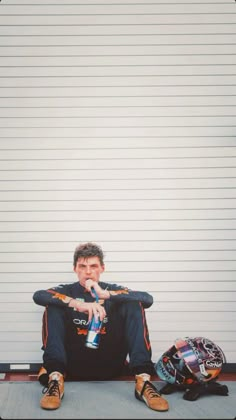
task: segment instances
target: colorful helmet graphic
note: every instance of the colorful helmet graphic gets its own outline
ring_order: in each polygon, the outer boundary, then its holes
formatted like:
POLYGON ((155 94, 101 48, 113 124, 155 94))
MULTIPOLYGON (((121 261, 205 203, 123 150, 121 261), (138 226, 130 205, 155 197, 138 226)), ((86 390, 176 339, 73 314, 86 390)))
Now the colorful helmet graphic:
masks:
POLYGON ((221 348, 210 340, 204 337, 193 337, 195 338, 186 337, 175 340, 175 344, 167 351, 162 355, 155 365, 155 369, 160 379, 161 379, 171 384, 178 384, 176 385, 199 383, 210 381, 218 376, 221 371, 223 363, 225 363, 226 359, 224 354, 221 348))

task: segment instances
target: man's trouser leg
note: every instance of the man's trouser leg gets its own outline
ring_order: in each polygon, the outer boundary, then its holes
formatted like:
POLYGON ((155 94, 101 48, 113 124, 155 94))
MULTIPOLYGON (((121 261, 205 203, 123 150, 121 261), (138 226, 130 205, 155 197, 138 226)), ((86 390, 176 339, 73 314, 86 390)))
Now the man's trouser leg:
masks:
POLYGON ((125 337, 127 343, 129 355, 129 364, 132 372, 135 374, 143 373, 144 372, 151 375, 155 374, 154 365, 151 359, 152 355, 151 343, 150 343, 148 327, 147 325, 145 311, 141 303, 139 302, 130 302, 121 305, 121 311, 124 319, 125 337))
POLYGON ((49 374, 54 371, 57 371, 65 375, 67 360, 65 348, 65 334, 66 330, 65 321, 65 313, 63 309, 57 306, 49 305, 45 310, 43 316, 43 320, 42 335, 43 345, 42 349, 44 350, 43 358, 44 366, 48 373, 49 374))

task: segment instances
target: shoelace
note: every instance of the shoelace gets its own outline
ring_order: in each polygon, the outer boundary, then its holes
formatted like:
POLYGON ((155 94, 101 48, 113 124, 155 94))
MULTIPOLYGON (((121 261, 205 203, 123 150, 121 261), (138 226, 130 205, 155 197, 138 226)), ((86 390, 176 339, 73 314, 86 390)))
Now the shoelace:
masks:
POLYGON ((160 397, 160 395, 157 391, 156 387, 149 381, 145 381, 141 394, 142 396, 145 391, 146 391, 149 397, 152 398, 160 397))
POLYGON ((60 395, 59 384, 57 380, 53 380, 49 382, 48 387, 44 387, 42 391, 43 394, 47 393, 50 396, 57 396, 59 393, 59 397, 60 395))

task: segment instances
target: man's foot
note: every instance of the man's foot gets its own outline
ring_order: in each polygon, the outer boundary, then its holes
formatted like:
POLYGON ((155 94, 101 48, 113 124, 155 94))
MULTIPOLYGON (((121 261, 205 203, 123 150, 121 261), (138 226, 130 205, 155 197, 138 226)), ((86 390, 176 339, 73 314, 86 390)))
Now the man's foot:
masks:
POLYGON ((163 398, 160 394, 156 388, 150 381, 150 375, 143 373, 142 374, 136 375, 135 378, 135 397, 139 400, 144 402, 150 409, 158 411, 166 411, 169 409, 169 405, 166 399, 163 398))
POLYGON ((43 389, 44 396, 41 398, 40 405, 43 409, 52 410, 59 408, 61 404, 61 399, 63 398, 64 392, 64 378, 62 374, 58 372, 52 372, 49 376, 48 386, 43 389))

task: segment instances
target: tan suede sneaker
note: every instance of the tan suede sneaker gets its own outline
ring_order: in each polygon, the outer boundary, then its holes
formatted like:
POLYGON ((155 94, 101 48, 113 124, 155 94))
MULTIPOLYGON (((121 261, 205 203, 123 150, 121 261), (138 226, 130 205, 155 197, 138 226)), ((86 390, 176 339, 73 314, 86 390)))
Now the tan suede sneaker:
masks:
POLYGON ((63 398, 64 392, 64 378, 62 374, 58 372, 52 372, 49 376, 48 386, 44 388, 42 392, 43 392, 44 396, 41 398, 40 405, 43 409, 52 410, 59 408, 61 404, 61 399, 63 398))
POLYGON ((150 381, 150 375, 143 373, 142 374, 136 375, 135 378, 135 397, 139 400, 145 403, 150 409, 158 411, 166 411, 169 409, 169 405, 166 399, 163 398, 160 394, 156 388, 150 381))

